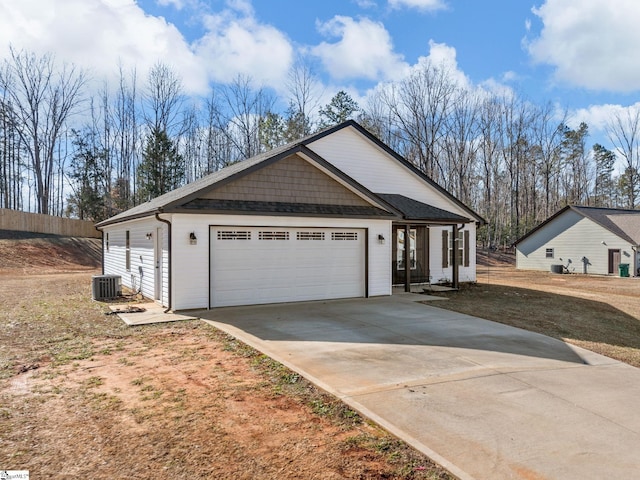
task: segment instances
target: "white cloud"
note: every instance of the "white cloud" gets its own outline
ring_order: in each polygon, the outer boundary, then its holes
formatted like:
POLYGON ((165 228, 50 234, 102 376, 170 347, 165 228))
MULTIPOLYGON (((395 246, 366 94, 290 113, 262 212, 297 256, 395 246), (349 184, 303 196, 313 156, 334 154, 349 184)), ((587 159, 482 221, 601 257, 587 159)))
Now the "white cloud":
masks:
POLYGON ((258 23, 255 19, 249 4, 243 1, 234 1, 234 7, 239 8, 239 12, 227 10, 215 15, 208 15, 203 18, 207 33, 195 43, 195 50, 199 58, 206 62, 209 75, 214 81, 226 83, 232 80, 238 75, 250 76, 256 83, 276 87, 281 86, 293 61, 294 53, 291 43, 283 33, 271 26, 258 23))
POLYGON ((442 68, 453 82, 453 83, 462 88, 472 88, 470 79, 466 75, 459 67, 457 61, 457 53, 455 48, 446 44, 436 42, 430 39, 429 44, 430 51, 428 56, 420 57, 417 63, 412 69, 419 68, 425 63, 429 63, 438 68, 442 68))
POLYGON ((311 53, 320 58, 325 68, 334 79, 346 79, 365 78, 371 80, 381 80, 397 78, 405 72, 408 66, 404 61, 402 55, 395 53, 390 35, 382 24, 366 18, 355 20, 350 17, 336 16, 328 22, 318 24, 319 31, 327 37, 337 37, 341 39, 334 43, 324 42, 310 49, 311 53))
POLYGON ((178 10, 180 10, 184 8, 186 3, 185 0, 157 0, 157 3, 162 6, 169 6, 171 5, 178 10))
POLYGON ((532 11, 543 21, 543 27, 539 37, 534 39, 527 45, 530 55, 535 62, 555 66, 557 80, 572 85, 598 90, 628 92, 640 89, 640 71, 635 60, 640 46, 640 29, 637 24, 640 17, 640 2, 635 0, 561 0, 547 0, 542 6, 532 11))
POLYGON ((614 104, 592 105, 586 108, 578 109, 571 113, 572 123, 578 124, 582 121, 588 124, 591 131, 603 134, 606 134, 607 126, 617 115, 624 119, 629 111, 633 115, 640 110, 640 101, 630 106, 625 106, 614 104))
POLYGON ((22 0, 18 2, 0 2, 0 58, 6 58, 10 44, 17 50, 24 49, 38 54, 53 53, 57 61, 72 63, 89 71, 90 76, 97 80, 115 80, 119 64, 127 71, 135 66, 141 79, 145 77, 148 70, 154 63, 161 61, 172 67, 182 77, 185 88, 189 93, 206 91, 206 74, 180 32, 162 18, 147 15, 133 0, 49 0, 45 2, 38 0, 22 0))
POLYGON ((457 87, 474 93, 481 97, 491 94, 509 96, 514 93, 509 87, 492 79, 475 85, 460 68, 457 62, 457 53, 455 48, 446 44, 429 40, 429 54, 419 57, 416 63, 405 69, 401 78, 397 78, 392 81, 379 83, 367 91, 363 98, 359 98, 360 105, 369 105, 376 104, 378 96, 390 93, 394 86, 414 75, 420 75, 426 70, 438 69, 443 75, 443 79, 457 87))
POLYGON ((240 13, 245 17, 254 17, 254 11, 250 0, 226 0, 227 5, 230 9, 240 13))
POLYGON ((393 8, 399 9, 404 7, 407 8, 414 8, 425 11, 434 11, 448 8, 445 0, 389 0, 389 5, 393 8))
POLYGON ((354 0, 355 3, 361 8, 366 9, 378 7, 376 1, 372 0, 354 0))
POLYGON ((507 71, 502 74, 502 81, 505 82, 513 82, 519 80, 520 78, 519 74, 514 71, 509 70, 511 71, 507 71))
MULTIPOLYGON (((204 35, 190 44, 176 26, 162 18, 148 14, 133 0, 23 0, 12 2, 0 2, 0 58, 6 58, 10 43, 15 49, 32 51, 39 54, 54 53, 57 61, 72 63, 89 71, 90 76, 100 83, 105 79, 115 84, 120 65, 126 73, 135 67, 140 79, 146 78, 149 68, 160 60, 181 76, 187 94, 206 94, 211 80, 219 82, 228 82, 240 74, 250 76, 257 83, 277 87, 282 85, 293 58, 293 48, 285 35, 271 26, 258 23, 255 19, 251 5, 247 0, 229 0, 225 9, 214 15, 198 15, 205 29, 204 35)), ((178 8, 195 8, 196 0, 159 0, 162 5, 178 8)))

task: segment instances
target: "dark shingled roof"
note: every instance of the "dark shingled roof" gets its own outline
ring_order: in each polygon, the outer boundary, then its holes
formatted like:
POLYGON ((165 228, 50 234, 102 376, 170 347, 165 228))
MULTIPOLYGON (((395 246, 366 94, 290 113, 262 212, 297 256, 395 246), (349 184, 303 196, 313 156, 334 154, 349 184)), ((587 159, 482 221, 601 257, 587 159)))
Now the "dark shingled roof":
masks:
POLYGON ((266 213, 270 214, 299 215, 353 217, 377 217, 392 218, 396 215, 372 206, 360 206, 315 204, 255 201, 202 199, 195 199, 180 208, 191 211, 204 210, 208 213, 217 212, 249 213, 254 214, 266 213))
POLYGON ((413 220, 453 223, 471 223, 471 219, 456 214, 418 201, 399 194, 385 194, 377 193, 376 195, 384 200, 397 210, 401 212, 405 220, 413 220))

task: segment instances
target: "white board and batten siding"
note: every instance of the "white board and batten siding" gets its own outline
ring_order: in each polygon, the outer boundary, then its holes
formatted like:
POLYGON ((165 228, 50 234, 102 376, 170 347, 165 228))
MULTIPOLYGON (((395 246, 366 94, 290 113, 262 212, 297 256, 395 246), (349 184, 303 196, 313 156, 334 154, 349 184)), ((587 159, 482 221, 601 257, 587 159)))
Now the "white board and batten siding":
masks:
POLYGON ((141 288, 141 292, 146 298, 155 299, 164 306, 168 305, 168 250, 167 225, 152 218, 125 222, 103 228, 103 248, 104 270, 105 274, 122 276, 122 285, 136 291, 141 288), (156 257, 155 248, 159 228, 162 235, 162 250, 159 254, 162 259, 160 267, 162 275, 162 290, 161 295, 157 296, 156 287, 156 257), (126 242, 127 230, 129 234, 129 256, 130 262, 128 270, 126 264, 127 249, 126 242), (147 234, 151 234, 150 239, 147 234))
POLYGON ((182 215, 174 215, 173 227, 173 277, 180 280, 174 282, 175 309, 188 309, 246 303, 268 303, 325 298, 356 297, 365 295, 365 280, 369 296, 391 295, 391 222, 387 220, 341 219, 298 217, 282 217, 215 215, 182 215), (330 250, 331 232, 358 232, 358 251, 353 249, 355 244, 348 242, 342 243, 334 253, 328 251, 329 258, 338 258, 343 253, 349 257, 343 272, 345 282, 341 290, 337 280, 333 289, 330 284, 327 290, 321 291, 319 285, 326 281, 329 270, 316 270, 323 262, 317 263, 322 255, 328 253, 320 240, 316 247, 304 246, 293 238, 297 232, 322 232, 330 250), (255 234, 261 231, 289 232, 289 245, 283 249, 280 241, 262 242, 262 251, 245 250, 245 253, 230 250, 226 252, 218 251, 217 259, 215 248, 218 230, 229 230, 230 228, 253 232, 252 241, 257 245, 255 234), (365 248, 366 241, 368 265, 356 265, 361 258, 359 252, 365 248), (279 267, 281 271, 281 276, 270 277, 273 289, 264 281, 266 275, 276 272, 279 267), (233 270, 234 263, 239 266, 238 255, 242 255, 249 266, 233 270), (305 256, 304 248, 318 248, 312 256, 305 256), (282 289, 278 279, 289 282, 292 288, 282 289), (198 242, 193 246, 189 241, 190 233, 194 233, 198 242), (255 266, 256 278, 255 283, 251 276, 251 264, 255 266), (214 289, 218 287, 225 290, 219 299, 214 289), (242 300, 251 294, 251 290, 255 291, 252 302, 242 300), (383 245, 378 240, 378 234, 386 239, 383 245), (239 290, 235 301, 233 290, 236 286, 239 290), (217 272, 222 277, 215 278, 217 266, 223 270, 217 272), (358 272, 362 277, 354 283, 358 272), (239 283, 231 288, 231 282, 239 283), (299 274, 301 281, 295 279, 299 274))
POLYGON ((516 265, 518 269, 550 271, 552 265, 567 265, 570 272, 584 273, 584 258, 586 262, 586 273, 595 274, 608 274, 610 249, 620 249, 621 263, 634 264, 634 252, 630 244, 598 224, 574 211, 568 210, 517 244, 516 252, 516 265), (547 249, 552 249, 552 257, 547 258, 547 249))

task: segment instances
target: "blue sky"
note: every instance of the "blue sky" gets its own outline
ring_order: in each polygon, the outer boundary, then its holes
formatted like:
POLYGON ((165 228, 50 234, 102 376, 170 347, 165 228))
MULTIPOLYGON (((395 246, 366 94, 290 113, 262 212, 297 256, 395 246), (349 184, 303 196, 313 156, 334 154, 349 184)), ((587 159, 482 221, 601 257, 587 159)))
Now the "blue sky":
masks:
POLYGON ((0 54, 7 55, 8 44, 40 53, 54 52, 58 60, 72 62, 88 70, 95 79, 115 82, 119 63, 126 69, 136 67, 140 79, 158 59, 171 66, 181 75, 187 92, 206 96, 212 84, 229 82, 239 74, 251 76, 256 82, 282 92, 288 70, 299 55, 312 65, 325 101, 342 88, 362 103, 377 84, 399 79, 425 57, 448 65, 457 81, 476 88, 513 90, 523 97, 537 103, 553 102, 559 110, 569 109, 574 123, 585 120, 596 138, 613 112, 639 107, 640 71, 637 53, 640 49, 640 2, 634 0, 201 0, 7 0, 0 2, 0 54))

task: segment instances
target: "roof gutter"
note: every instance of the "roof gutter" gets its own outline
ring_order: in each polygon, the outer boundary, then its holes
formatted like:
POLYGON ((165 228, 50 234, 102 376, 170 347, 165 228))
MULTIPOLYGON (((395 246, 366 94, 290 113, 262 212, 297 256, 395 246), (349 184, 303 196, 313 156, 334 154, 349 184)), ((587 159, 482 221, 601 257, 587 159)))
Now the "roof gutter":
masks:
POLYGON ((170 221, 166 219, 160 218, 160 214, 164 211, 160 208, 155 213, 155 218, 160 222, 164 223, 168 225, 168 305, 164 312, 164 313, 168 313, 171 309, 172 291, 172 225, 170 221))

